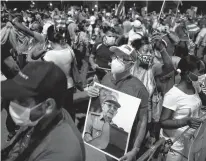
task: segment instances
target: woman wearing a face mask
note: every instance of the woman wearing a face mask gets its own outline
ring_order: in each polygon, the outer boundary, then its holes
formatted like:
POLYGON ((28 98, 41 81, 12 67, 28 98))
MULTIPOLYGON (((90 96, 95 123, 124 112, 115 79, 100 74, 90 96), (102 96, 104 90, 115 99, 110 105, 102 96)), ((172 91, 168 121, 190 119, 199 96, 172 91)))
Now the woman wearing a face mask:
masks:
POLYGON ((166 161, 182 161, 183 156, 188 156, 188 150, 193 137, 195 131, 199 126, 201 122, 200 116, 201 112, 201 101, 197 92, 193 86, 193 81, 198 81, 198 76, 199 60, 194 56, 190 55, 181 59, 178 65, 179 71, 181 78, 179 84, 174 85, 172 89, 165 95, 163 103, 163 110, 161 116, 160 123, 162 128, 161 135, 167 139, 171 139, 172 141, 179 136, 189 127, 191 128, 173 144, 171 148, 176 151, 169 152, 167 156, 166 161))
POLYGON ((116 37, 115 39, 114 32, 113 28, 107 27, 103 28, 105 35, 103 38, 102 42, 98 43, 95 44, 92 50, 92 54, 90 56, 89 61, 93 70, 95 70, 98 78, 100 81, 103 78, 106 73, 106 71, 100 68, 110 69, 111 56, 112 52, 109 49, 109 47, 113 46, 115 43, 116 37))
POLYGON ((151 45, 145 37, 141 40, 135 40, 132 44, 136 49, 138 53, 137 58, 137 62, 136 60, 135 64, 131 70, 131 74, 139 79, 146 87, 148 91, 150 96, 149 99, 149 107, 148 105, 149 114, 148 123, 154 122, 152 123, 154 123, 158 122, 160 117, 161 111, 161 105, 164 93, 166 93, 170 88, 169 84, 171 84, 172 82, 172 86, 173 86, 172 79, 166 78, 160 79, 165 81, 158 81, 159 79, 172 72, 174 69, 172 61, 167 52, 165 46, 163 42, 160 38, 157 37, 154 43, 154 49, 158 52, 160 56, 161 62, 154 61, 155 59, 155 55, 153 49, 151 45))

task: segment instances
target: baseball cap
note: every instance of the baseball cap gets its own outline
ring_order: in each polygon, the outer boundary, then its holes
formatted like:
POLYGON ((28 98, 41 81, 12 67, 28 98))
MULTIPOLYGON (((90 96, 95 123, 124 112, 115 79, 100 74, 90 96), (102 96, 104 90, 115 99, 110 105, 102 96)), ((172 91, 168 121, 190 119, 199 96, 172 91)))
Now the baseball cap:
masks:
POLYGON ((50 98, 48 97, 54 98, 59 95, 64 93, 64 92, 67 88, 67 80, 65 75, 61 69, 52 62, 29 62, 13 79, 9 79, 1 82, 2 94, 2 98, 9 99, 11 100, 20 98, 40 96, 44 98, 50 98))
POLYGON ((95 24, 96 18, 95 16, 91 16, 90 19, 90 23, 91 25, 95 24))
POLYGON ((106 102, 107 102, 111 103, 115 105, 119 108, 122 106, 119 104, 117 99, 116 96, 115 96, 111 94, 109 95, 107 95, 105 99, 104 98, 103 103, 106 102))
POLYGON ((116 54, 115 55, 119 56, 123 56, 124 57, 126 55, 132 58, 133 61, 135 61, 136 53, 135 49, 131 46, 129 45, 123 45, 119 47, 115 46, 112 46, 108 49, 112 52, 116 54))
POLYGON ((137 20, 136 20, 132 23, 135 28, 142 28, 142 24, 141 21, 137 20))

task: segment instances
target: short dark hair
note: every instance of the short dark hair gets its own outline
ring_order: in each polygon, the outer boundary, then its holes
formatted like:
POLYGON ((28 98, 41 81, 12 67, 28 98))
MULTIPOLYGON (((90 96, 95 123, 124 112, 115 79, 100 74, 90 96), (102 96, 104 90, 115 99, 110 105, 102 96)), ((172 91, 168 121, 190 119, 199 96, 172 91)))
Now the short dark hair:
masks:
POLYGON ((48 40, 49 40, 55 43, 60 43, 63 38, 63 36, 60 32, 56 32, 54 26, 52 25, 48 28, 47 32, 48 40))
POLYGON ((200 61, 196 56, 192 55, 188 55, 188 56, 182 58, 178 64, 178 67, 181 71, 181 75, 183 75, 187 72, 192 72, 196 69, 198 69, 199 71, 200 67, 200 61))
POLYGON ((137 50, 139 50, 143 45, 148 44, 149 44, 149 39, 146 37, 142 37, 141 39, 137 39, 135 40, 131 43, 132 47, 133 47, 137 50))
POLYGON ((106 33, 110 31, 110 32, 115 33, 115 32, 114 28, 113 28, 109 26, 103 26, 103 32, 106 33))

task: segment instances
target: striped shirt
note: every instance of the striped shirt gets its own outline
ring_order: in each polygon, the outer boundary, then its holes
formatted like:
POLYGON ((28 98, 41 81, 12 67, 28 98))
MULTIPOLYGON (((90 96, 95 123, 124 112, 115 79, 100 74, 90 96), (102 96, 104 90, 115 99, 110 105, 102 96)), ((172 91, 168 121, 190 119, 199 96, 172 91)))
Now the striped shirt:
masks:
POLYGON ((191 22, 187 22, 186 27, 189 33, 190 38, 192 38, 192 40, 195 36, 195 34, 197 34, 200 30, 200 29, 197 25, 196 23, 191 22))

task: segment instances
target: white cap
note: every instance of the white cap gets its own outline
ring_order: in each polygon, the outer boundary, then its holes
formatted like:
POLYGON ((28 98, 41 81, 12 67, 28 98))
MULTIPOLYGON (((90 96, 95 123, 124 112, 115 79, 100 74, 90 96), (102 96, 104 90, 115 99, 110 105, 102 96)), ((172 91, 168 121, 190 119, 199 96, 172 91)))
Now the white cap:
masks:
POLYGON ((112 15, 108 12, 107 11, 106 16, 110 17, 112 15))
POLYGON ((68 11, 68 13, 67 14, 72 16, 73 15, 72 11, 68 11))
POLYGON ((138 20, 136 20, 132 23, 135 28, 141 28, 142 27, 142 23, 138 20))
POLYGON ((91 16, 90 19, 90 23, 91 25, 95 24, 96 18, 95 16, 91 16))
POLYGON ((112 52, 114 52, 118 57, 118 55, 121 56, 127 55, 130 56, 135 62, 136 53, 135 49, 133 47, 129 45, 123 45, 119 47, 115 46, 113 46, 108 49, 112 52))
POLYGON ((136 19, 140 17, 137 13, 135 16, 135 20, 136 19))

